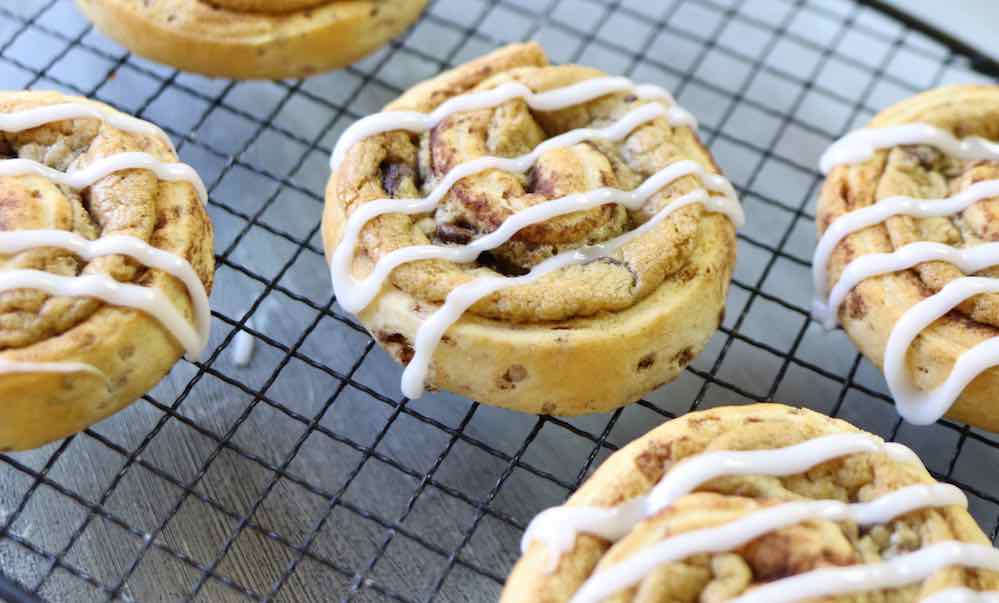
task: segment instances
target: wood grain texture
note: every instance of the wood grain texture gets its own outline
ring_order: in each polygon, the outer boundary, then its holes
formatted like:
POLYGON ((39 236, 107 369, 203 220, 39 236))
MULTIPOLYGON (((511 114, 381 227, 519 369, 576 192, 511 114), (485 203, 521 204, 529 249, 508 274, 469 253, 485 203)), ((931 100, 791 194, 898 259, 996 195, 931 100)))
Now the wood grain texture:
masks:
MULTIPOLYGON (((422 602, 442 583, 436 602, 496 601, 503 578, 518 556, 520 529, 536 512, 563 501, 577 477, 609 454, 594 441, 605 435, 609 447, 621 446, 665 420, 658 412, 633 404, 618 414, 544 423, 525 449, 538 418, 491 408, 475 408, 466 400, 438 393, 398 408, 366 393, 364 387, 398 402, 400 369, 357 331, 266 285, 277 276, 283 289, 321 308, 331 297, 317 232, 328 150, 353 116, 373 112, 404 88, 439 71, 433 56, 461 62, 509 38, 536 36, 558 61, 576 58, 615 73, 634 65, 634 77, 669 86, 711 131, 723 126, 725 137, 705 132, 723 169, 754 193, 745 197, 749 220, 743 238, 724 325, 738 337, 719 332, 679 380, 650 394, 649 403, 664 411, 683 413, 697 399, 702 407, 768 396, 831 413, 842 394, 840 416, 884 437, 896 432, 896 415, 890 404, 839 382, 851 374, 856 351, 841 333, 823 334, 804 314, 811 293, 807 262, 814 244, 811 197, 816 155, 853 116, 855 107, 829 99, 828 90, 861 90, 871 80, 853 45, 837 51, 828 68, 841 79, 816 79, 808 96, 788 73, 809 73, 819 52, 801 41, 831 45, 840 24, 835 16, 774 1, 747 2, 730 24, 710 3, 629 3, 612 20, 601 5, 581 0, 552 3, 551 24, 532 29, 532 13, 541 3, 438 1, 402 49, 380 53, 357 68, 308 79, 299 90, 283 83, 230 83, 170 72, 133 58, 116 68, 117 49, 93 34, 59 59, 68 42, 24 23, 49 2, 28 0, 0 5, 0 45, 24 28, 0 56, 0 83, 9 88, 26 86, 36 71, 57 57, 38 85, 96 91, 103 100, 191 136, 180 152, 213 185, 211 210, 220 260, 212 302, 217 313, 238 322, 259 299, 252 323, 257 331, 342 376, 358 364, 349 384, 317 421, 330 434, 311 432, 292 458, 298 440, 342 383, 334 376, 282 351, 259 341, 250 367, 236 368, 223 348, 206 375, 182 360, 151 397, 179 415, 171 418, 146 400, 94 428, 95 435, 74 438, 47 473, 50 481, 145 534, 167 523, 154 541, 204 567, 215 563, 228 539, 234 542, 214 573, 247 591, 266 593, 324 516, 308 554, 275 598, 279 602, 390 601, 379 588, 422 602), (754 58, 784 69, 745 75, 746 93, 733 106, 730 90, 754 58), (708 26, 723 32, 700 63, 705 40, 688 34, 708 26), (770 24, 785 20, 792 25, 780 46, 768 46, 770 24), (253 506, 285 461, 289 466, 257 508, 253 506), (255 397, 263 387, 268 401, 302 418, 304 423, 255 397), (457 26, 481 24, 484 31, 466 37, 457 26), (598 40, 585 44, 581 34, 603 26, 598 40), (249 527, 234 536, 241 518, 253 510, 249 527), (801 101, 796 117, 789 122, 781 112, 801 101), (129 454, 142 445, 142 452, 123 472, 129 454), (689 67, 697 71, 693 82, 680 77, 689 67), (243 218, 261 213, 253 227, 243 218), (460 438, 451 433, 468 419, 460 438), (635 51, 649 59, 630 63, 635 51), (453 568, 447 559, 460 545, 453 568)), ((89 515, 79 503, 0 459, 0 527, 32 491, 11 532, 40 551, 59 554, 89 515)), ((65 562, 108 585, 119 580, 139 555, 144 539, 103 518, 94 518, 66 553, 65 562)), ((170 602, 187 598, 203 572, 153 545, 126 582, 124 594, 139 601, 170 602)), ((956 459, 954 475, 996 500, 999 494, 991 469, 999 460, 997 448, 971 438, 956 459)), ((939 426, 898 429, 898 438, 916 448, 931 469, 946 471, 961 433, 939 426)), ((48 572, 48 561, 12 540, 0 537, 0 570, 33 588, 48 572)), ((103 601, 103 593, 59 568, 40 589, 50 601, 103 601)), ((67 0, 60 0, 40 17, 40 25, 71 39, 86 28, 67 0)), ((213 602, 246 601, 238 591, 212 577, 195 600, 213 602)), ((999 505, 973 496, 971 510, 988 531, 999 516, 999 505)), ((59 444, 9 459, 41 471, 59 444)), ((853 378, 871 391, 885 391, 879 372, 862 362, 853 378)), ((899 46, 939 70, 941 59, 907 37, 899 46)), ((233 326, 216 318, 210 350, 219 347, 233 326)), ((969 79, 971 73, 951 65, 948 79, 969 79)), ((897 77, 877 89, 888 96, 900 86, 897 77)))

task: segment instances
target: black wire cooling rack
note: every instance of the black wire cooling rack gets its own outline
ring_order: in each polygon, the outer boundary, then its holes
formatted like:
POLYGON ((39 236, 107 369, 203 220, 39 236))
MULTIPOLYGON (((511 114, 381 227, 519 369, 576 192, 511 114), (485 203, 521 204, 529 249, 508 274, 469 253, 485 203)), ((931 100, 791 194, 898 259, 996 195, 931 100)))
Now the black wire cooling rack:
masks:
POLYGON ((952 40, 864 4, 843 0, 499 0, 438 0, 402 39, 348 69, 301 81, 243 83, 192 77, 130 55, 95 32, 66 0, 0 3, 0 81, 4 89, 55 88, 99 99, 162 125, 209 184, 218 262, 210 353, 204 363, 181 362, 155 390, 124 412, 75 437, 30 453, 0 454, 0 597, 18 601, 494 601, 517 554, 518 537, 535 512, 562 501, 610 452, 668 418, 695 408, 769 398, 803 404, 914 447, 937 476, 966 490, 976 519, 995 538, 999 528, 999 439, 952 421, 918 429, 899 422, 878 371, 859 357, 841 332, 825 334, 808 317, 818 153, 834 139, 892 102, 932 86, 959 81, 993 81, 995 65, 952 40), (723 327, 679 380, 614 413, 568 420, 501 411, 441 393, 413 401, 399 397, 397 368, 332 298, 318 234, 326 160, 338 134, 352 121, 377 109, 411 84, 501 44, 520 39, 539 39, 557 62, 576 61, 667 86, 702 120, 702 135, 742 194, 750 222, 739 236, 740 255, 723 327), (257 350, 249 367, 233 365, 230 351, 238 332, 254 338, 257 350))

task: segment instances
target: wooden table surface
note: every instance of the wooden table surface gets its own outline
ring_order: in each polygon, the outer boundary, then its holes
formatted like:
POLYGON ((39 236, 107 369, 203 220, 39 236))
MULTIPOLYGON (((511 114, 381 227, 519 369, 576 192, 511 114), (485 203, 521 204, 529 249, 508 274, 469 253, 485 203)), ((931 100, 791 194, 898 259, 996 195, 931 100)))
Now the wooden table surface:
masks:
POLYGON ((659 3, 578 0, 528 1, 438 0, 404 41, 348 69, 297 82, 235 83, 182 74, 131 56, 89 29, 68 0, 0 6, 0 79, 6 88, 53 87, 89 94, 168 127, 180 143, 180 154, 210 183, 219 267, 212 301, 216 314, 207 372, 183 360, 147 399, 67 443, 0 458, 0 529, 13 514, 12 539, 0 538, 0 569, 53 601, 104 600, 106 593, 67 571, 66 565, 108 587, 127 577, 122 594, 140 601, 176 601, 197 593, 197 601, 240 601, 278 586, 277 601, 494 601, 517 554, 521 529, 537 511, 558 503, 608 453, 697 402, 702 407, 769 397, 832 413, 915 447, 929 467, 980 489, 971 510, 987 530, 999 516, 999 485, 989 473, 999 459, 993 436, 962 433, 960 426, 900 427, 878 371, 860 359, 842 332, 826 334, 808 318, 817 154, 839 134, 896 99, 937 83, 981 79, 939 45, 847 1, 683 0, 659 3), (334 306, 317 232, 328 153, 340 132, 357 117, 374 111, 411 84, 509 39, 539 38, 557 61, 576 60, 670 87, 702 121, 702 135, 742 193, 748 214, 724 327, 680 379, 618 413, 557 421, 489 408, 443 393, 400 404, 399 369, 334 306), (251 365, 237 368, 230 359, 234 326, 250 312, 258 339, 251 365), (46 554, 59 555, 61 565, 51 572, 46 554))

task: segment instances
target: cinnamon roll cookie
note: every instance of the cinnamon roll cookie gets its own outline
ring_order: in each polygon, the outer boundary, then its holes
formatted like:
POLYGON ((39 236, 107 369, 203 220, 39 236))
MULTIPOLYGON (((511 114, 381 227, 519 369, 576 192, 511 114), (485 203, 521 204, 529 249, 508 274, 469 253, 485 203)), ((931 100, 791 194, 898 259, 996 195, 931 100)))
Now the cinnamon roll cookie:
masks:
POLYGON ((210 324, 208 297, 213 275, 212 228, 203 206, 205 187, 193 169, 179 162, 168 138, 157 127, 92 101, 51 92, 0 92, 0 419, 0 450, 27 449, 72 434, 124 407, 154 386, 184 352, 196 359, 207 342, 210 324))
POLYGON ((246 79, 277 79, 306 76, 350 64, 385 44, 415 21, 426 4, 426 0, 155 0, 77 0, 78 7, 102 32, 137 54, 185 70, 209 75, 246 79))
POLYGON ((999 555, 966 510, 967 500, 959 488, 935 482, 912 451, 817 413, 776 404, 761 404, 696 412, 668 422, 612 455, 564 505, 541 512, 529 525, 523 537, 523 555, 508 578, 501 599, 503 603, 546 602, 792 603, 797 601, 983 603, 999 598, 999 555))
POLYGON ((999 431, 999 329, 999 145, 992 141, 999 139, 999 87, 978 85, 943 88, 919 95, 882 112, 864 129, 850 134, 833 145, 821 160, 828 177, 819 202, 817 221, 820 238, 813 263, 816 294, 816 315, 831 328, 839 320, 862 353, 882 368, 900 414, 913 423, 930 423, 945 415, 985 428, 999 431))
POLYGON ((735 255, 734 225, 743 219, 736 195, 698 139, 692 114, 677 106, 665 90, 575 65, 551 66, 538 44, 511 45, 412 88, 380 113, 358 121, 343 134, 332 155, 333 174, 327 188, 323 232, 338 303, 356 315, 378 341, 406 366, 401 387, 407 396, 418 397, 426 385, 447 389, 486 403, 539 413, 572 414, 602 411, 623 405, 677 376, 719 325, 735 255))

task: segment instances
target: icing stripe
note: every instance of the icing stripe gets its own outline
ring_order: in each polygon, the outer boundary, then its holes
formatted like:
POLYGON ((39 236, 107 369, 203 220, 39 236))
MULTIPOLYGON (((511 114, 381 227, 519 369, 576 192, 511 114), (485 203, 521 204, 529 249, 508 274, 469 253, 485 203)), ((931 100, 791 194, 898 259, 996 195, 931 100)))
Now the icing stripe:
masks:
MULTIPOLYGON (((681 560, 697 554, 726 552, 735 549, 776 530, 814 520, 837 521, 852 521, 865 526, 886 523, 900 516, 918 509, 956 505, 967 506, 966 498, 959 488, 945 484, 908 486, 869 502, 848 504, 833 500, 785 503, 758 511, 718 527, 686 532, 666 539, 640 551, 620 562, 592 575, 573 596, 570 603, 597 603, 625 588, 633 586, 660 565, 681 560)), ((822 590, 831 587, 847 588, 844 580, 827 582, 814 576, 818 571, 775 582, 732 600, 744 603, 774 603, 850 591, 822 590)), ((865 580, 857 585, 859 590, 876 589, 865 580)), ((873 577, 881 574, 869 570, 863 575, 873 577)), ((850 571, 876 566, 851 566, 850 571)), ((996 562, 999 567, 999 551, 994 551, 996 562)))
MULTIPOLYGON (((444 304, 420 325, 414 339, 414 356, 404 369, 402 379, 402 391, 407 397, 416 398, 422 395, 432 355, 444 332, 470 307, 479 300, 502 289, 533 283, 548 274, 566 267, 594 261, 606 257, 635 238, 643 235, 655 227, 673 212, 687 205, 700 203, 709 211, 723 213, 737 223, 742 211, 737 201, 724 197, 710 197, 704 189, 698 189, 669 203, 651 219, 634 230, 600 244, 560 253, 534 266, 527 274, 517 277, 489 277, 479 278, 455 288, 448 295, 444 304)), ((639 191, 615 191, 611 188, 606 202, 613 202, 639 191)))
POLYGON ((96 375, 107 382, 107 376, 101 371, 92 365, 80 362, 25 362, 11 361, 0 359, 0 374, 39 373, 64 373, 68 374, 77 373, 87 373, 96 375))
POLYGON ((820 158, 820 168, 823 173, 828 173, 837 166, 858 163, 868 160, 879 150, 905 145, 930 145, 953 157, 966 160, 999 160, 999 145, 979 137, 956 138, 949 132, 928 124, 917 123, 881 128, 858 130, 850 133, 830 146, 820 158))
MULTIPOLYGON (((58 230, 0 231, 0 254, 11 254, 42 247, 52 247, 64 249, 88 261, 98 257, 112 255, 124 255, 132 258, 146 266, 172 275, 184 284, 191 300, 197 330, 199 334, 199 350, 206 346, 210 334, 211 320, 209 301, 205 287, 190 263, 174 254, 158 249, 135 237, 115 234, 91 241, 71 232, 58 230)), ((180 341, 181 335, 173 331, 174 336, 180 341)), ((4 273, 0 272, 0 285, 4 278, 4 273)))
POLYGON ((158 290, 131 284, 120 283, 109 276, 96 274, 71 277, 61 276, 42 271, 25 269, 0 272, 0 291, 20 289, 38 289, 51 295, 88 297, 100 299, 108 303, 140 310, 152 316, 168 329, 185 349, 190 360, 198 360, 203 347, 203 339, 172 304, 166 296, 158 290))
POLYGON ((824 462, 858 453, 885 453, 898 462, 922 465, 915 453, 903 445, 885 442, 873 435, 860 433, 841 433, 819 437, 791 446, 769 450, 705 452, 682 461, 665 474, 648 495, 636 497, 620 505, 610 508, 561 506, 548 509, 536 516, 527 527, 521 542, 522 552, 526 552, 529 545, 534 539, 541 540, 549 547, 550 572, 554 570, 560 555, 571 549, 579 532, 593 534, 611 541, 622 539, 640 521, 659 512, 712 479, 733 475, 758 475, 781 476, 803 473, 824 462))
POLYGON ((35 161, 27 159, 12 159, 0 160, 0 176, 37 175, 73 189, 80 190, 93 185, 102 179, 116 172, 132 169, 144 169, 152 171, 158 178, 168 181, 182 181, 190 183, 195 189, 202 203, 207 202, 207 190, 199 175, 191 166, 181 163, 165 163, 144 152, 124 152, 99 159, 85 168, 71 172, 62 172, 35 161))
POLYGON ((944 383, 931 390, 925 391, 915 387, 908 376, 906 365, 906 355, 914 340, 922 330, 969 298, 986 293, 999 293, 999 279, 980 277, 962 277, 950 282, 937 293, 921 301, 906 311, 894 326, 889 337, 884 355, 884 374, 901 415, 910 422, 916 424, 930 424, 942 417, 964 389, 977 375, 999 363, 999 337, 993 337, 982 342, 961 354, 944 383))
POLYGON ((987 591, 979 592, 963 587, 945 589, 933 594, 926 598, 922 599, 920 603, 999 603, 999 591, 987 591))
POLYGON ((902 215, 922 218, 948 216, 961 212, 977 202, 994 197, 999 197, 999 180, 990 180, 975 183, 959 194, 940 199, 917 199, 909 197, 892 197, 877 201, 874 205, 855 210, 841 216, 832 222, 818 242, 813 261, 813 283, 817 295, 825 296, 827 290, 827 273, 830 256, 840 242, 849 235, 864 228, 882 223, 890 217, 902 215))
POLYGON ((176 152, 171 140, 162 129, 151 123, 132 116, 82 103, 61 103, 6 113, 0 113, 0 131, 9 132, 19 132, 58 121, 78 119, 98 119, 117 129, 134 134, 158 138, 165 142, 174 153, 176 152))
POLYGON ((430 113, 407 111, 387 111, 367 116, 355 122, 340 137, 331 156, 330 166, 332 171, 336 172, 348 150, 362 140, 384 132, 402 130, 413 132, 423 132, 428 131, 453 114, 496 107, 512 99, 523 99, 531 109, 542 111, 552 111, 584 103, 609 94, 621 92, 633 93, 641 99, 664 99, 670 106, 670 121, 676 125, 685 125, 696 129, 696 121, 690 113, 676 105, 671 95, 663 88, 652 85, 637 85, 625 77, 602 77, 582 81, 572 85, 537 94, 523 84, 516 82, 506 83, 489 90, 470 93, 447 100, 430 113))
MULTIPOLYGON (((348 311, 356 313, 362 310, 376 297, 392 270, 400 265, 418 260, 441 259, 462 263, 474 261, 480 253, 496 248, 507 242, 520 230, 552 218, 612 203, 618 203, 632 210, 638 209, 665 186, 685 176, 699 176, 710 191, 720 193, 733 202, 724 206, 723 210, 738 227, 744 223, 744 215, 736 200, 734 189, 728 181, 713 174, 709 174, 695 161, 684 160, 672 164, 656 173, 631 192, 608 188, 599 188, 546 201, 519 211, 506 219, 498 229, 477 239, 470 244, 457 246, 415 245, 395 250, 379 259, 370 275, 359 281, 350 276, 350 266, 353 260, 353 249, 359 230, 347 230, 355 236, 346 235, 334 254, 331 273, 338 302, 348 311)), ((364 204, 353 216, 372 204, 364 204)), ((366 219, 372 212, 366 212, 359 219, 366 219)), ((372 209, 381 213, 382 207, 372 209)), ((430 210, 421 208, 417 213, 430 210)))
MULTIPOLYGON (((351 276, 351 267, 359 235, 365 224, 379 215, 390 213, 412 214, 429 212, 435 209, 454 185, 462 179, 492 169, 521 173, 527 172, 546 153, 554 149, 567 147, 589 140, 622 140, 639 126, 666 115, 668 110, 659 104, 646 104, 630 112, 610 126, 600 129, 584 128, 570 131, 545 141, 528 153, 515 158, 481 157, 455 166, 440 180, 429 194, 420 199, 379 199, 361 205, 352 212, 347 221, 342 239, 335 250, 331 264, 331 275, 337 300, 345 310, 356 313, 366 307, 377 294, 390 271, 402 263, 437 257, 458 262, 471 262, 482 251, 494 248, 505 242, 509 237, 489 247, 482 239, 496 240, 497 234, 493 233, 466 246, 459 253, 454 246, 414 246, 394 252, 378 262, 371 275, 359 282, 351 276), (409 253, 413 255, 412 259, 404 259, 409 253)), ((720 182, 716 179, 708 183, 718 185, 713 189, 735 198, 735 193, 728 181, 720 182)), ((690 172, 706 178, 706 172, 699 166, 690 172)), ((535 206, 512 217, 520 220, 519 215, 540 206, 535 206)))
POLYGON ((796 445, 774 450, 734 451, 714 451, 701 454, 674 468, 649 494, 648 514, 654 514, 669 506, 704 482, 726 475, 749 475, 760 474, 780 476, 802 473, 828 460, 858 453, 884 453, 897 462, 921 465, 920 461, 913 451, 901 444, 884 442, 875 436, 861 433, 831 435, 806 441, 796 445))
MULTIPOLYGON (((256 338, 251 334, 244 330, 239 330, 235 336, 233 343, 231 358, 234 365, 241 368, 248 366, 252 358, 255 347, 256 338)), ((246 320, 246 326, 250 328, 255 328, 253 325, 253 318, 246 320)))
POLYGON ((828 302, 816 297, 814 304, 814 316, 824 324, 825 328, 831 329, 836 326, 839 307, 853 288, 867 278, 900 271, 931 261, 943 261, 954 265, 967 275, 995 265, 999 256, 999 243, 987 243, 974 247, 961 249, 935 242, 918 242, 906 245, 890 253, 877 253, 864 255, 850 262, 844 270, 829 296, 828 302))
POLYGON ((975 569, 999 571, 999 551, 989 546, 952 541, 932 545, 912 553, 897 556, 889 561, 873 564, 821 569, 772 582, 754 589, 748 593, 730 600, 729 603, 792 603, 803 599, 906 586, 926 579, 939 570, 953 566, 975 569))

